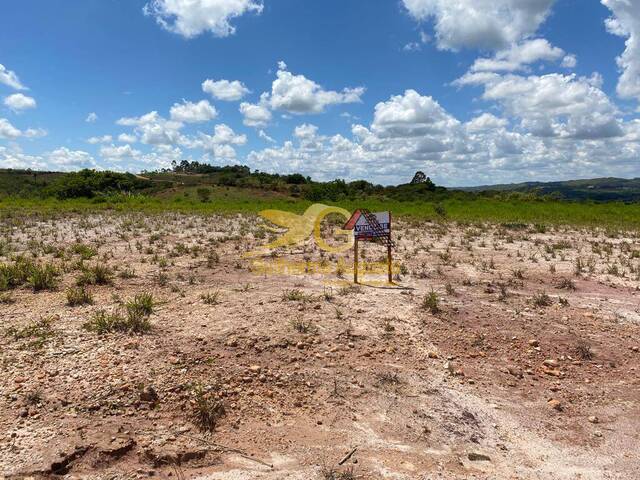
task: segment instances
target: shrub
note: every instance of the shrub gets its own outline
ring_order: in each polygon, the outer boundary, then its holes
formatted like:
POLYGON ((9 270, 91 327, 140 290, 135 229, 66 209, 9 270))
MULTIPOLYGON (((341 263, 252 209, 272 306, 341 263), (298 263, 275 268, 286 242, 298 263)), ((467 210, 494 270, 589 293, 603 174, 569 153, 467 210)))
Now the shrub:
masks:
POLYGON ((208 431, 213 431, 217 425, 218 419, 224 415, 225 411, 223 401, 215 397, 211 392, 206 392, 204 388, 200 385, 193 386, 193 414, 195 422, 201 430, 208 431))
POLYGON ((58 178, 44 190, 45 195, 55 196, 60 199, 78 198, 81 197, 92 198, 97 195, 127 192, 134 192, 152 186, 152 182, 141 178, 129 173, 126 174, 106 171, 102 172, 86 169, 78 172, 73 172, 65 174, 58 178))
POLYGON ((13 327, 7 330, 6 334, 16 340, 30 339, 28 346, 36 348, 41 348, 47 341, 51 337, 55 334, 52 324, 60 317, 54 316, 50 316, 48 317, 42 317, 37 321, 31 323, 20 329, 13 327))
POLYGON ((58 282, 58 278, 60 274, 58 270, 55 266, 50 264, 41 265, 35 264, 31 270, 27 282, 33 289, 34 291, 51 290, 56 289, 58 282))
POLYGON ((87 330, 100 334, 104 334, 112 332, 145 333, 151 329, 151 325, 147 317, 136 311, 129 312, 125 315, 119 310, 108 312, 104 310, 97 310, 83 326, 87 330))
POLYGON ((206 187, 199 187, 196 192, 199 199, 202 203, 206 203, 210 201, 212 192, 210 188, 206 187))
POLYGON ((78 287, 74 287, 67 289, 66 294, 67 301, 67 305, 72 306, 77 306, 89 304, 93 304, 93 299, 91 293, 83 286, 78 287))
POLYGON ((97 264, 95 265, 84 269, 80 276, 77 278, 76 282, 78 286, 93 285, 110 285, 112 282, 112 270, 107 265, 97 264))
POLYGON ((424 299, 422 303, 422 308, 428 311, 434 315, 440 312, 439 302, 437 293, 433 289, 424 299))
POLYGON ((135 295, 133 299, 127 302, 125 306, 129 316, 148 316, 152 314, 154 309, 155 304, 152 293, 143 292, 135 295))

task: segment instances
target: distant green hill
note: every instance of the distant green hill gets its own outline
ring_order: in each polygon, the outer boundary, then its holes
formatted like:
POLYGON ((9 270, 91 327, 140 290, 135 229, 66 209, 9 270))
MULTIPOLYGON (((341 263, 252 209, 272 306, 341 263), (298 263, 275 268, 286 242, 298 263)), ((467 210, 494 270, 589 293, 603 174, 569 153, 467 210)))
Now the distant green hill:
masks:
POLYGON ((411 183, 385 187, 361 180, 350 182, 335 180, 327 182, 318 182, 299 174, 283 175, 254 171, 245 166, 215 166, 194 162, 183 161, 172 168, 153 172, 144 172, 138 175, 86 170, 71 173, 0 169, 0 197, 41 198, 54 196, 60 199, 69 198, 102 196, 117 193, 139 193, 166 198, 191 190, 201 190, 200 195, 207 196, 206 189, 216 187, 235 188, 251 196, 261 192, 268 195, 304 199, 311 201, 375 198, 407 202, 418 201, 437 202, 449 199, 468 199, 482 197, 494 197, 501 198, 519 195, 521 199, 541 198, 575 201, 612 202, 640 202, 640 178, 633 179, 607 178, 553 182, 531 182, 448 189, 434 185, 424 173, 418 172, 411 183))
POLYGON ((553 196, 560 199, 603 202, 614 201, 635 202, 640 201, 640 178, 631 179, 611 178, 595 178, 597 179, 576 180, 553 182, 527 182, 523 183, 491 185, 463 188, 458 188, 457 190, 479 193, 500 192, 514 192, 533 193, 538 195, 553 196))

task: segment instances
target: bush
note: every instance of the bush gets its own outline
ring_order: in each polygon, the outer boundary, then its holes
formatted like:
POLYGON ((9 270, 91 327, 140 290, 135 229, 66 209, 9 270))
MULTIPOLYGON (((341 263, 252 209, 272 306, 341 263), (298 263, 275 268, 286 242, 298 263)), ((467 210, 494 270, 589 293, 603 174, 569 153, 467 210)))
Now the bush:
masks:
POLYGON ((70 288, 66 290, 67 305, 72 306, 77 306, 89 304, 93 304, 93 299, 91 293, 83 286, 80 287, 70 288))
POLYGON ((199 199, 202 203, 206 203, 210 201, 211 195, 212 193, 210 188, 206 187, 202 187, 197 189, 197 194, 199 199))
POLYGON ((84 269, 76 281, 77 286, 96 285, 110 285, 112 282, 112 271, 107 265, 97 264, 93 266, 84 269))
POLYGON ((134 298, 126 303, 126 307, 127 311, 130 316, 148 316, 152 314, 154 309, 155 303, 152 294, 146 292, 135 295, 134 298))
POLYGON ((101 194, 124 193, 129 193, 141 190, 152 186, 152 182, 148 180, 142 179, 130 173, 100 172, 93 170, 86 169, 78 172, 74 172, 68 173, 58 178, 49 185, 44 191, 45 195, 54 196, 60 199, 78 198, 82 197, 91 198, 101 194))
POLYGON ((104 334, 112 332, 145 333, 149 331, 151 327, 148 317, 142 315, 138 312, 127 312, 126 316, 119 310, 108 312, 104 310, 97 310, 83 326, 86 330, 94 332, 98 334, 104 334))
POLYGON ((60 274, 58 270, 55 266, 50 264, 41 265, 35 264, 31 270, 27 282, 33 289, 34 291, 53 290, 57 287, 58 279, 60 274))

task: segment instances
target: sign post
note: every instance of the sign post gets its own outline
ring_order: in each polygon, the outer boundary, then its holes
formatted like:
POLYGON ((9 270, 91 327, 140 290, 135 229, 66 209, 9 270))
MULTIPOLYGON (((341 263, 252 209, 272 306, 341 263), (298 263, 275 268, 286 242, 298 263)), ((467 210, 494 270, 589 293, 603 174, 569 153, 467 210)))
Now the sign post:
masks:
POLYGON ((389 211, 384 212, 372 213, 367 210, 358 209, 351 217, 343 228, 346 230, 354 230, 354 283, 358 283, 358 246, 359 240, 365 241, 380 242, 387 247, 388 278, 389 283, 392 283, 392 247, 395 245, 391 238, 391 215, 389 211))
POLYGON ((358 284, 358 239, 357 236, 354 240, 354 283, 358 284))

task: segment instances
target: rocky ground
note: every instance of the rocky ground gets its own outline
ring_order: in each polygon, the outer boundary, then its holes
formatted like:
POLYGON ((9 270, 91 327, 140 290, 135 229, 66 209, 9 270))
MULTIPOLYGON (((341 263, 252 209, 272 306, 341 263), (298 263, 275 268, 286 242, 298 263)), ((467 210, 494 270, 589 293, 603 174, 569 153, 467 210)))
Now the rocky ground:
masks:
MULTIPOLYGON (((0 477, 12 478, 64 476, 68 478, 330 479, 637 479, 640 433, 640 239, 637 233, 516 225, 459 225, 400 221, 396 227, 395 285, 383 285, 383 276, 369 273, 358 287, 350 283, 352 255, 324 255, 312 240, 256 260, 242 255, 272 237, 255 217, 206 217, 179 215, 106 214, 52 218, 7 217, 1 221, 0 262, 11 266, 19 255, 39 265, 51 265, 50 281, 25 280, 0 292, 0 477), (128 314, 132 298, 148 292, 140 334, 121 328, 97 328, 96 312, 128 314), (264 263, 290 262, 290 273, 264 272, 264 263), (79 284, 83 285, 84 301, 73 300, 79 284), (313 272, 309 265, 321 265, 325 273, 313 272)), ((366 244, 363 261, 379 260, 385 252, 381 246, 366 244)))

